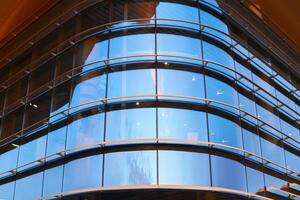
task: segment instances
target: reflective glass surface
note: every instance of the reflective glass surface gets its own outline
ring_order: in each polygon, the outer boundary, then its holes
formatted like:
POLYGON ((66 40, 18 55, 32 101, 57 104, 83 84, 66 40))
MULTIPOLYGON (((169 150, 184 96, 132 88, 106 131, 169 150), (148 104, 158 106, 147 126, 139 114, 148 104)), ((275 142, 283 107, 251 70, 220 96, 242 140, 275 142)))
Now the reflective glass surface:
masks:
POLYGON ((43 173, 36 173, 38 174, 31 175, 27 177, 20 179, 16 181, 15 189, 15 193, 14 200, 30 200, 35 199, 41 196, 42 194, 42 189, 43 183, 42 185, 43 177, 43 173))
POLYGON ((46 196, 56 194, 61 192, 62 191, 63 177, 63 166, 59 166, 47 170, 44 172, 43 187, 43 196, 46 196))
POLYGON ((104 177, 104 186, 114 186, 135 185, 147 185, 152 184, 152 185, 156 184, 157 180, 157 172, 156 151, 134 151, 132 152, 126 152, 110 153, 105 156, 105 164, 104 168, 105 172, 104 177))
POLYGON ((210 179, 209 156, 206 154, 189 152, 177 151, 159 151, 159 183, 163 185, 173 185, 196 186, 210 186, 210 179))

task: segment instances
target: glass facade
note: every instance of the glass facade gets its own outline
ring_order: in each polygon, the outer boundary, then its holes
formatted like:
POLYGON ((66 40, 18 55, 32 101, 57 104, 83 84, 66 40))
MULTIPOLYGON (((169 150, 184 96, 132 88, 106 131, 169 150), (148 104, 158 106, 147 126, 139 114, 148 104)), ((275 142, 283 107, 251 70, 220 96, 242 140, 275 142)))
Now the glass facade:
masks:
MULTIPOLYGON (((61 199, 97 191, 164 188, 171 189, 190 189, 209 193, 213 191, 235 195, 232 199, 248 198, 261 199, 267 197, 289 199, 295 199, 300 192, 290 185, 300 185, 300 135, 299 126, 300 96, 295 84, 277 74, 271 63, 257 55, 241 37, 241 43, 233 44, 237 39, 225 14, 218 2, 211 0, 176 1, 138 0, 105 0, 86 8, 39 41, 24 55, 17 57, 11 64, 0 68, 0 85, 7 85, 0 90, 0 199, 13 200, 48 199, 61 199), (54 47, 62 47, 53 55, 49 56, 54 47), (44 55, 50 58, 39 62, 35 61, 44 55), (69 41, 68 45, 60 46, 64 41, 69 41), (78 38, 73 43, 72 37, 78 38)), ((207 193, 203 199, 210 199, 207 193)))

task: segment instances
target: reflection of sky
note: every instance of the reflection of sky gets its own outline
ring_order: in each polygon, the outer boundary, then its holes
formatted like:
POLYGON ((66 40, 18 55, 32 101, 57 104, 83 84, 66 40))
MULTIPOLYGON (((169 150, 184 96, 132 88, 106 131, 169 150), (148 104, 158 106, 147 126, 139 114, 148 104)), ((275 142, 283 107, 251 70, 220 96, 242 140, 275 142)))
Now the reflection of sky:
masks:
POLYGON ((42 185, 43 177, 43 172, 41 172, 36 174, 35 174, 21 179, 17 181, 16 182, 15 196, 14 200, 24 200, 35 199, 41 196, 42 189, 43 183, 42 185))
POLYGON ((156 184, 156 172, 157 174, 156 167, 157 164, 156 159, 156 151, 134 151, 132 152, 126 152, 110 153, 105 156, 105 165, 104 182, 104 186, 129 185, 139 185, 156 184))

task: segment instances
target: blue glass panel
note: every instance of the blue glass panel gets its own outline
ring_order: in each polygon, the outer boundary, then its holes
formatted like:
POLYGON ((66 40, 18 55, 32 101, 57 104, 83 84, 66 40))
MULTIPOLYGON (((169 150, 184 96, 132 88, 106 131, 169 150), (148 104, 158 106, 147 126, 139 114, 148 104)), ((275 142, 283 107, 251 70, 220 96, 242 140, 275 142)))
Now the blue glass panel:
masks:
POLYGON ((292 138, 290 139, 286 139, 289 143, 295 145, 296 147, 300 147, 300 144, 296 141, 299 141, 300 143, 300 138, 299 129, 294 126, 291 124, 290 124, 282 119, 280 119, 280 121, 281 131, 287 135, 288 136, 292 138))
MULTIPOLYGON (((207 98, 213 100, 221 102, 237 107, 238 105, 238 98, 237 91, 233 88, 235 87, 231 86, 224 82, 217 79, 213 78, 209 76, 206 76, 206 86, 207 98)), ((210 103, 216 106, 235 113, 237 113, 239 112, 235 109, 228 106, 223 105, 218 103, 210 103)))
MULTIPOLYGON (((256 155, 261 156, 260 141, 260 137, 254 133, 251 132, 251 131, 244 129, 242 129, 243 135, 243 137, 244 149, 255 154, 256 155)), ((252 158, 254 158, 253 156, 252 158)))
POLYGON ((264 190, 264 178, 263 173, 254 169, 247 167, 246 166, 247 174, 247 180, 248 192, 255 194, 264 190))
POLYGON ((230 70, 234 70, 234 61, 232 57, 225 51, 219 47, 214 45, 207 42, 203 42, 203 54, 204 58, 203 59, 207 61, 211 61, 218 64, 208 63, 207 62, 207 66, 213 70, 214 70, 228 76, 232 79, 236 78, 235 77, 235 73, 230 70), (230 69, 226 69, 226 67, 228 68, 230 69))
MULTIPOLYGON (((296 172, 300 172, 300 162, 299 155, 295 154, 297 153, 288 152, 290 151, 285 151, 286 163, 287 168, 292 170, 296 172)), ((296 175, 294 174, 294 176, 298 176, 296 175)))
POLYGON ((1 154, 0 157, 1 162, 0 169, 0 175, 1 173, 0 177, 6 176, 10 174, 10 173, 1 174, 15 168, 17 165, 18 151, 19 151, 18 147, 7 152, 1 154))
POLYGON ((279 189, 280 188, 285 185, 287 184, 287 182, 273 176, 266 174, 265 175, 265 185, 267 189, 267 191, 272 193, 281 195, 282 196, 286 196, 287 198, 288 194, 286 193, 280 192, 279 189))
POLYGON ((196 29, 199 29, 199 20, 198 9, 195 7, 190 6, 177 3, 165 2, 159 2, 156 8, 156 12, 157 22, 158 25, 165 25, 178 26, 196 29), (176 20, 187 21, 185 22, 167 20, 162 20, 164 19, 171 19, 176 20), (196 24, 191 24, 187 22, 195 23, 196 24))
MULTIPOLYGON (((204 98, 204 85, 203 76, 202 74, 184 71, 176 70, 160 69, 159 68, 157 72, 158 86, 158 94, 167 95, 174 95, 192 97, 200 98, 204 98)), ((165 99, 179 99, 184 101, 203 102, 203 100, 190 99, 186 98, 174 97, 160 97, 158 98, 165 99)))
POLYGON ((154 34, 135 34, 137 35, 132 35, 122 36, 111 39, 110 44, 110 58, 118 58, 120 59, 116 59, 110 60, 110 64, 115 63, 129 61, 154 60, 154 56, 144 56, 147 55, 151 55, 155 54, 155 38, 154 34), (127 56, 132 58, 119 58, 122 57, 127 57, 127 56), (137 57, 131 57, 133 56, 139 56, 137 57))
POLYGON ((209 159, 209 155, 201 153, 188 152, 178 151, 159 151, 159 183, 163 185, 173 185, 196 186, 210 186, 210 178, 209 159))
MULTIPOLYGON (((268 107, 263 107, 257 104, 257 110, 258 118, 264 122, 265 123, 269 125, 270 126, 264 125, 263 124, 262 128, 272 133, 276 136, 281 138, 282 136, 282 134, 277 131, 272 128, 274 128, 278 130, 280 130, 280 121, 278 116, 266 108, 268 107)), ((272 108, 268 108, 271 109, 274 111, 276 110, 272 108)), ((259 122, 259 124, 262 124, 262 122, 259 122)))
POLYGON ((133 151, 131 152, 124 152, 110 153, 105 155, 104 182, 104 186, 114 186, 135 185, 157 185, 157 172, 156 151, 133 151))
POLYGON ((231 39, 225 34, 229 34, 228 27, 224 22, 215 16, 203 10, 201 10, 200 13, 200 18, 201 24, 206 26, 208 26, 204 28, 204 32, 206 32, 209 34, 210 34, 219 40, 223 41, 229 44, 231 44, 231 39))
POLYGON ((200 39, 183 36, 178 35, 166 34, 159 34, 161 33, 157 34, 157 49, 158 55, 165 55, 163 56, 159 56, 158 59, 164 60, 169 61, 167 60, 176 61, 180 61, 192 63, 201 64, 202 62, 198 60, 193 60, 196 59, 200 59, 202 58, 201 47, 201 41, 200 39), (173 57, 171 56, 175 56, 188 57, 188 58, 173 57))
POLYGON ((48 133, 47 146, 46 156, 52 155, 47 159, 49 160, 59 157, 57 156, 52 154, 54 154, 62 151, 65 150, 66 129, 66 126, 63 126, 63 127, 53 130, 48 133))
POLYGON ((257 75, 255 74, 253 74, 253 82, 258 86, 255 86, 255 90, 258 90, 256 94, 260 96, 271 103, 275 105, 277 105, 277 100, 275 99, 274 98, 276 94, 275 89, 269 82, 269 80, 265 80, 257 75), (259 89, 258 87, 262 88, 264 90, 259 89))
POLYGON ((256 109, 256 105, 254 100, 249 98, 246 96, 240 93, 238 94, 239 98, 239 107, 242 111, 246 111, 244 112, 240 112, 244 119, 253 123, 253 124, 257 124, 257 120, 254 118, 257 116, 256 109), (249 113, 250 115, 247 114, 249 113), (248 113, 245 113, 246 112, 248 113), (250 116, 251 115, 253 116, 250 116))
MULTIPOLYGON (((102 113, 97 113, 99 114, 95 114, 88 116, 82 116, 80 115, 75 117, 74 121, 71 122, 68 127, 67 140, 67 149, 68 149, 80 146, 85 145, 93 144, 98 142, 103 141, 104 123, 104 114, 102 113)), ((79 149, 77 150, 81 150, 83 149, 79 149)))
POLYGON ((207 130, 206 113, 198 111, 180 109, 170 108, 158 108, 158 132, 159 138, 171 138, 187 140, 203 141, 207 141, 207 130))
POLYGON ((102 168, 102 156, 98 155, 94 156, 83 158, 69 162, 69 163, 65 164, 64 173, 63 189, 64 191, 80 189, 97 187, 101 186, 102 168))
POLYGON ((139 139, 152 138, 156 138, 156 108, 141 108, 139 109, 128 109, 115 111, 111 111, 107 113, 106 137, 106 141, 117 140, 139 139))
POLYGON ((212 182, 214 187, 221 187, 230 189, 234 189, 238 190, 245 191, 247 190, 246 185, 245 166, 244 166, 240 163, 236 161, 226 158, 212 155, 211 157, 212 173, 212 182))
POLYGON ((85 66, 84 66, 82 71, 87 71, 96 67, 103 66, 104 64, 103 60, 107 59, 108 49, 108 42, 107 40, 101 41, 98 37, 94 37, 89 39, 82 42, 80 47, 79 48, 77 53, 80 54, 76 57, 80 58, 79 65, 87 65, 85 66), (97 61, 103 61, 93 64, 91 64, 97 61))
MULTIPOLYGON (((276 144, 279 142, 277 141, 275 141, 271 142, 264 139, 261 139, 262 155, 264 157, 272 161, 273 162, 282 166, 285 167, 285 160, 284 153, 283 149, 279 146, 278 145, 280 144, 276 144)), ((282 170, 284 170, 283 169, 271 164, 268 165, 275 168, 275 169, 282 170)))
MULTIPOLYGON (((145 69, 141 70, 133 70, 116 72, 109 74, 108 79, 108 98, 115 97, 125 96, 146 95, 152 94, 153 96, 155 93, 155 70, 153 69, 145 69)), ((153 97, 142 97, 124 98, 124 100, 143 99, 155 98, 155 96, 153 97)), ((116 99, 114 100, 110 100, 113 101, 119 101, 122 99, 116 99)))
MULTIPOLYGON (((81 80, 77 80, 72 93, 71 102, 70 106, 73 107, 82 104, 98 100, 105 98, 106 88, 106 75, 100 75, 102 76, 89 77, 83 76, 81 80)), ((70 112, 73 112, 96 104, 100 104, 101 103, 96 103, 94 104, 90 104, 83 106, 78 107, 74 109, 70 110, 70 112)))
POLYGON ((7 184, 0 185, 0 198, 3 200, 13 200, 14 192, 14 187, 15 183, 13 182, 9 182, 11 183, 5 183, 7 184))
POLYGON ((213 114, 209 114, 208 117, 209 127, 210 141, 213 142, 222 144, 234 147, 241 148, 242 150, 242 136, 241 129, 239 125, 232 121, 213 114))
MULTIPOLYGON (((39 138, 27 143, 20 146, 20 150, 19 157, 18 166, 21 166, 30 162, 38 160, 45 157, 46 147, 46 136, 43 136, 39 138)), ((23 170, 23 169, 31 167, 41 163, 37 162, 21 168, 18 170, 23 170)))
POLYGON ((59 166, 54 168, 49 169, 44 172, 44 177, 43 192, 43 196, 47 196, 59 193, 62 191, 63 172, 63 166, 59 166))
POLYGON ((42 190, 43 172, 36 174, 20 179, 16 181, 15 192, 15 196, 14 200, 31 200, 37 198, 39 198, 42 194, 42 190))
POLYGON ((236 74, 238 79, 239 79, 239 85, 243 86, 246 89, 250 91, 254 89, 254 86, 251 81, 252 81, 252 72, 247 68, 238 62, 235 61, 235 69, 238 73, 242 74, 240 75, 236 74))

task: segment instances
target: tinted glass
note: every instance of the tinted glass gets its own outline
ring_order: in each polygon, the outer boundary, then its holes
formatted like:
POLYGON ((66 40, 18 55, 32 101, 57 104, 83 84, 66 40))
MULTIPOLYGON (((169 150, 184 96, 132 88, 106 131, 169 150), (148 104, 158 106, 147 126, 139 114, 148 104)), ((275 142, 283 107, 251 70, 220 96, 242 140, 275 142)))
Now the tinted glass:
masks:
POLYGON ((48 133, 47 144, 47 149, 46 154, 47 156, 51 155, 50 159, 56 158, 59 155, 52 155, 54 154, 62 151, 65 150, 65 145, 66 133, 67 127, 66 126, 54 128, 48 133))
POLYGON ((35 199, 41 196, 42 194, 42 190, 43 172, 36 174, 20 179, 16 181, 15 192, 15 200, 30 200, 35 199))
POLYGON ((227 158, 216 156, 211 156, 212 174, 212 182, 214 187, 221 187, 230 189, 234 189, 244 191, 246 191, 246 185, 245 168, 242 164, 236 161, 227 158))
POLYGON ((11 183, 5 183, 7 184, 0 185, 0 193, 1 199, 6 200, 12 200, 14 195, 14 187, 15 183, 13 182, 9 182, 11 183))
POLYGON ((209 156, 206 154, 189 152, 173 151, 159 151, 159 183, 163 185, 174 185, 197 186, 210 186, 210 179, 209 160, 209 156))
POLYGON ((264 189, 264 177, 262 172, 256 170, 249 167, 246 167, 247 171, 248 192, 256 194, 254 193, 265 190, 264 189))
POLYGON ((106 141, 117 140, 139 139, 152 138, 156 138, 156 112, 155 108, 141 108, 139 109, 128 109, 108 112, 106 118, 107 122, 106 127, 106 141))
POLYGON ((18 147, 7 152, 1 154, 0 157, 1 162, 0 169, 0 176, 1 177, 8 175, 9 175, 9 173, 1 174, 15 168, 17 165, 18 151, 19 151, 18 147))
MULTIPOLYGON (((158 69, 157 71, 158 75, 157 74, 158 84, 158 94, 167 95, 171 95, 184 96, 189 97, 204 98, 204 88, 203 75, 199 73, 188 72, 179 70, 158 69), (176 79, 173 78, 176 77, 176 79)), ((160 97, 158 98, 167 99, 169 98, 174 99, 180 99, 184 101, 204 102, 202 100, 190 99, 186 98, 174 97, 160 97)))
POLYGON ((113 186, 134 185, 146 185, 153 184, 153 185, 157 183, 156 178, 157 174, 156 153, 155 151, 135 151, 131 152, 110 153, 105 155, 104 182, 104 186, 113 186))
POLYGON ((44 172, 44 177, 43 192, 43 196, 46 196, 56 194, 61 192, 62 190, 63 171, 63 166, 59 166, 54 168, 49 169, 44 172))
MULTIPOLYGON (((146 69, 144 70, 136 70, 124 71, 116 72, 109 74, 108 79, 108 98, 112 97, 129 96, 151 94, 155 94, 155 70, 153 69, 146 69)), ((137 97, 133 97, 135 98, 130 98, 126 100, 139 99, 139 97, 137 97)), ((141 98, 148 98, 146 97, 140 97, 141 98)), ((121 99, 115 99, 119 101, 121 99)), ((151 98, 155 98, 153 97, 148 97, 151 98)))
POLYGON ((64 176, 63 187, 64 191, 80 189, 97 187, 101 186, 101 180, 102 174, 101 176, 102 166, 102 156, 96 155, 98 156, 94 156, 83 158, 69 162, 69 163, 65 164, 64 171, 64 176))
POLYGON ((158 108, 158 130, 159 138, 170 138, 183 139, 201 141, 207 141, 207 136, 206 113, 198 111, 180 109, 170 108, 158 108))

